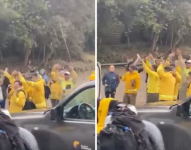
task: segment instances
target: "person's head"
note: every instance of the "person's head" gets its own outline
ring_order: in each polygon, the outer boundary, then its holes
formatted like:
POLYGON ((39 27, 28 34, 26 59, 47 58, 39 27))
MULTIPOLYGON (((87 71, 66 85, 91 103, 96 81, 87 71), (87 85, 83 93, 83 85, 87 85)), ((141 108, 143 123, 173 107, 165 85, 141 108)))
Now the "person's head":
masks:
POLYGON ((137 70, 136 66, 132 64, 130 66, 129 64, 129 69, 128 69, 130 73, 135 72, 133 71, 137 70))
POLYGON ((156 73, 157 69, 157 65, 152 65, 152 68, 151 66, 152 71, 155 71, 156 73))
POLYGON ((12 73, 12 75, 15 79, 16 81, 18 78, 18 71, 14 70, 12 73))
POLYGON ((191 60, 186 60, 185 63, 187 69, 189 69, 191 66, 191 60))
POLYGON ((165 66, 164 69, 165 72, 171 72, 172 71, 172 67, 170 66, 165 66))
POLYGON ((41 69, 40 72, 41 75, 44 75, 45 73, 45 69, 41 69))
POLYGON ((65 81, 66 80, 70 79, 70 72, 66 71, 64 74, 65 81))
POLYGON ((22 83, 21 82, 17 80, 17 81, 14 82, 14 90, 18 90, 18 89, 22 88, 22 83))
POLYGON ((115 71, 115 67, 112 65, 110 65, 109 70, 110 72, 114 72, 115 71))
POLYGON ((38 73, 33 73, 31 77, 31 80, 35 82, 38 81, 38 73))

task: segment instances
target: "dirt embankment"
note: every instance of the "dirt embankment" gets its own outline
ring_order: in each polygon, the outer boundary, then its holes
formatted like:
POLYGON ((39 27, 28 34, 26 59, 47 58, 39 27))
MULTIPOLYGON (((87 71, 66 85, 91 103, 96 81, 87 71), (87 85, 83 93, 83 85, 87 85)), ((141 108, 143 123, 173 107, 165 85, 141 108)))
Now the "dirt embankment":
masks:
MULTIPOLYGON (((142 56, 147 56, 150 52, 155 56, 156 56, 155 52, 151 52, 149 48, 145 47, 138 47, 128 48, 128 46, 126 45, 101 45, 103 46, 98 46, 98 51, 97 53, 98 57, 98 61, 101 63, 116 63, 125 62, 129 59, 136 59, 137 55, 135 54, 139 54, 142 56)), ((160 56, 168 56, 169 52, 170 54, 169 48, 159 47, 158 54, 160 56)), ((181 46, 180 48, 185 56, 191 54, 191 47, 185 46, 181 46)))
MULTIPOLYGON (((95 69, 95 55, 89 54, 84 53, 81 59, 82 60, 72 60, 72 63, 74 68, 77 72, 81 72, 92 71, 95 69)), ((6 67, 10 69, 10 70, 14 70, 14 69, 18 70, 22 72, 24 72, 28 70, 28 67, 26 66, 24 66, 23 60, 19 58, 11 57, 13 58, 8 58, 3 60, 5 61, 0 62, 0 70, 4 70, 6 67)), ((37 70, 44 68, 49 72, 54 64, 59 63, 63 66, 67 66, 71 64, 71 62, 68 62, 61 59, 53 59, 55 60, 50 60, 46 67, 39 67, 41 63, 40 61, 34 60, 29 60, 31 61, 31 65, 39 69, 37 70)))

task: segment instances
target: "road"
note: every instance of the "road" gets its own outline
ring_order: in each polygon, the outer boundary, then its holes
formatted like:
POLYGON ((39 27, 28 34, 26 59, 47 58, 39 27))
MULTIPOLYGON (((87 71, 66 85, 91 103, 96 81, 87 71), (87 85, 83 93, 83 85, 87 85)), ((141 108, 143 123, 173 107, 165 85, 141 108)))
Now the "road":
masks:
MULTIPOLYGON (((143 71, 141 74, 140 72, 141 80, 141 86, 137 96, 137 100, 136 98, 137 104, 135 105, 139 106, 144 105, 146 102, 146 89, 145 78, 145 74, 143 71)), ((125 93, 125 85, 123 81, 120 81, 120 83, 117 89, 116 95, 115 98, 117 100, 122 101, 124 93, 125 93)), ((116 73, 118 73, 120 75, 124 75, 125 73, 125 68, 116 68, 116 73)), ((104 96, 104 88, 102 85, 102 90, 101 94, 103 98, 104 96)), ((103 69, 102 72, 102 77, 103 75, 107 70, 108 69, 103 69)))

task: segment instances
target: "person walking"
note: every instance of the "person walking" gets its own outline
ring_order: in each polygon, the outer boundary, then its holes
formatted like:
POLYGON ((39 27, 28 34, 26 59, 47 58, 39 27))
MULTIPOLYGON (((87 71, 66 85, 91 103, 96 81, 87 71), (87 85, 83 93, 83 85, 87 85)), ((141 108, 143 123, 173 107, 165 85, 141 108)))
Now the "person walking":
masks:
POLYGON ((109 72, 107 72, 104 76, 103 75, 102 82, 105 87, 105 97, 108 98, 110 97, 113 98, 115 97, 117 87, 118 87, 120 80, 119 75, 115 72, 115 68, 112 64, 109 68, 109 72))
POLYGON ((123 98, 123 102, 129 104, 136 105, 136 99, 137 93, 140 88, 140 84, 141 80, 140 81, 140 76, 135 65, 131 64, 128 69, 127 73, 122 77, 122 81, 125 81, 125 93, 123 98))

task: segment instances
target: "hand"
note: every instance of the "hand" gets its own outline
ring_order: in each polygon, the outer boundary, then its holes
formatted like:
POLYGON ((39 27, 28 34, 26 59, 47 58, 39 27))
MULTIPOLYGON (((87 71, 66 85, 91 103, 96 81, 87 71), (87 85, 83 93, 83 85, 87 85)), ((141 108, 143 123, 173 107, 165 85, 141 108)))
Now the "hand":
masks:
POLYGON ((6 72, 8 72, 8 68, 6 66, 5 71, 6 72))
POLYGON ((175 56, 175 53, 173 51, 170 55, 169 53, 169 57, 171 58, 175 56))
POLYGON ((161 64, 164 65, 167 63, 165 61, 162 56, 160 59, 161 64))
POLYGON ((109 85, 105 84, 104 86, 107 87, 109 85))
POLYGON ((137 56, 138 60, 143 61, 143 60, 139 54, 137 54, 137 56))

